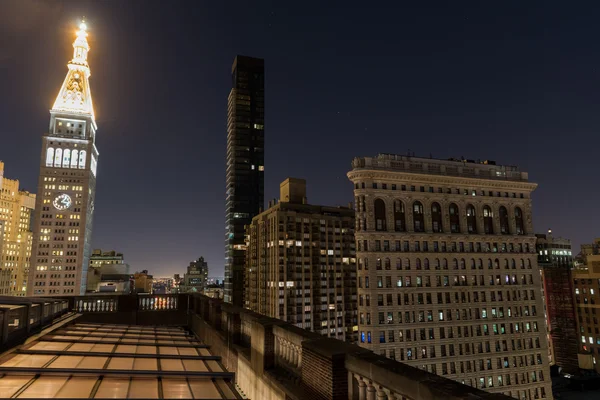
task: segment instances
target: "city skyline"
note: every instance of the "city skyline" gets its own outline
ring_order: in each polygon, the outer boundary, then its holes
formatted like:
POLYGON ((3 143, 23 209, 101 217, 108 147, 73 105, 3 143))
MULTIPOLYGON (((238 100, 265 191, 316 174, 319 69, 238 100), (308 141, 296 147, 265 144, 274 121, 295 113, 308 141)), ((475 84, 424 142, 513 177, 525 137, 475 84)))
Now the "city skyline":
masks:
POLYGON ((306 9, 263 6, 252 9, 239 8, 231 17, 240 24, 229 33, 220 26, 228 11, 225 6, 190 6, 180 1, 170 11, 151 6, 139 11, 135 1, 127 4, 10 1, 0 4, 0 33, 13 39, 0 53, 0 86, 13 95, 0 98, 0 118, 5 121, 0 132, 0 159, 6 163, 5 177, 20 180, 22 189, 35 192, 40 151, 39 137, 47 131, 47 115, 64 74, 64 65, 80 15, 88 16, 95 102, 103 160, 99 170, 92 248, 116 248, 125 253, 134 270, 149 269, 155 276, 182 272, 190 259, 205 255, 212 275, 223 276, 223 216, 225 189, 226 110, 231 59, 238 53, 266 59, 267 122, 268 126, 265 163, 265 201, 277 197, 278 183, 290 175, 310 181, 309 203, 343 205, 353 200, 352 185, 346 177, 352 160, 396 148, 396 153, 447 158, 492 159, 503 165, 518 165, 539 187, 534 193, 534 228, 541 234, 551 227, 557 235, 572 239, 575 255, 581 245, 594 236, 593 195, 580 198, 572 213, 560 212, 595 175, 585 162, 593 159, 593 133, 600 124, 591 100, 598 82, 592 67, 597 56, 590 51, 596 27, 583 23, 599 13, 597 8, 555 26, 568 10, 479 6, 471 9, 445 8, 434 9, 402 8, 387 12, 322 6, 316 16, 306 9), (293 154, 278 151, 291 141, 297 145, 293 154), (160 32, 149 27, 164 18, 167 22, 160 32), (571 48, 568 38, 577 39, 578 47, 571 48), (185 51, 190 44, 198 46, 194 52, 185 51), (171 60, 188 57, 184 65, 171 60))

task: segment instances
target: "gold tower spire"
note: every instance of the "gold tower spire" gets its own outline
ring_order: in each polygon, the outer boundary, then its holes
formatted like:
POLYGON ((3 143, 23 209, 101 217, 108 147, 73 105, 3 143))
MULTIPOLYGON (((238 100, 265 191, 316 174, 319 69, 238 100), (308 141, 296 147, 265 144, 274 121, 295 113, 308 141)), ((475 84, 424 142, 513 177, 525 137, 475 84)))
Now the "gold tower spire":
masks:
POLYGON ((82 20, 76 33, 76 38, 73 44, 74 51, 73 58, 68 64, 68 72, 51 111, 55 113, 68 113, 85 114, 90 115, 94 120, 94 112, 89 82, 90 70, 87 59, 87 56, 90 48, 87 39, 87 26, 84 19, 82 20))

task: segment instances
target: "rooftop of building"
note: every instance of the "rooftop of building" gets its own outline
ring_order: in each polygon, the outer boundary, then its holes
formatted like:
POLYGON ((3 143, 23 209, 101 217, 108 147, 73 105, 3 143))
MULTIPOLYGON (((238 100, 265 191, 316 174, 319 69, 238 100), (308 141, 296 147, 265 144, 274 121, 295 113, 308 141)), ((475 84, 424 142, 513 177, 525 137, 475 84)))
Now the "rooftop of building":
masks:
POLYGON ((366 349, 298 328, 286 322, 266 317, 199 294, 172 295, 107 295, 76 296, 63 299, 19 298, 0 297, 0 309, 5 316, 0 327, 0 387, 0 397, 25 398, 192 398, 215 399, 267 398, 273 393, 291 400, 318 399, 328 400, 358 398, 357 390, 376 390, 387 398, 409 398, 415 400, 461 400, 510 399, 504 395, 485 392, 378 355, 366 349))
POLYGON ((274 199, 269 201, 267 210, 263 213, 268 213, 278 211, 292 211, 297 213, 326 215, 344 217, 354 217, 354 211, 350 203, 347 207, 341 206, 333 206, 309 204, 306 195, 306 180, 298 178, 288 178, 280 184, 280 200, 274 199))
POLYGON ((389 170, 419 174, 428 174, 452 176, 481 179, 487 179, 528 182, 528 172, 521 172, 517 166, 500 165, 491 160, 478 160, 459 158, 440 159, 431 157, 417 157, 413 155, 401 155, 395 154, 381 153, 374 157, 356 157, 352 162, 352 166, 353 170, 362 169, 374 169, 389 170))
POLYGON ((150 399, 171 398, 189 398, 241 399, 231 382, 233 374, 226 371, 219 359, 210 353, 209 349, 192 334, 179 327, 162 327, 110 324, 67 323, 41 335, 8 353, 0 357, 0 371, 3 375, 0 379, 1 397, 26 398, 68 398, 74 395, 79 398, 146 398, 150 399))
POLYGON ((90 257, 90 258, 94 259, 109 258, 118 258, 123 259, 123 253, 118 253, 114 250, 108 251, 103 251, 100 249, 94 249, 90 257))

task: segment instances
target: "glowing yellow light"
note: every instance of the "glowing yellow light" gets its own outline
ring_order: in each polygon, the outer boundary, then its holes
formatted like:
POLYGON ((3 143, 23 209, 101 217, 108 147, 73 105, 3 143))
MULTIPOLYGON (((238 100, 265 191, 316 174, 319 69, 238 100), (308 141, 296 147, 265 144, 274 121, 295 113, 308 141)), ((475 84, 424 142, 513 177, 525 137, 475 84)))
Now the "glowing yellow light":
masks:
POLYGON ((84 20, 80 23, 79 28, 84 31, 88 30, 87 29, 87 26, 84 20))

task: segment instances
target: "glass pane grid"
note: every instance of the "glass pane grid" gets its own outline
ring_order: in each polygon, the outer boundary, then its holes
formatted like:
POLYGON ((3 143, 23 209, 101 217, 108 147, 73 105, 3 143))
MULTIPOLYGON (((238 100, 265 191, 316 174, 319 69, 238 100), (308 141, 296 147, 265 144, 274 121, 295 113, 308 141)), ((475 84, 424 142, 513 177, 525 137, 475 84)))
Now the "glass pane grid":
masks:
POLYGON ((207 348, 193 346, 203 344, 180 328, 156 328, 120 325, 86 324, 76 324, 44 336, 19 350, 0 359, 0 368, 5 375, 0 377, 0 397, 25 398, 129 398, 240 399, 227 377, 228 373, 217 360, 206 360, 201 357, 212 356, 207 348), (173 375, 160 374, 165 372, 177 373, 173 375), (90 370, 96 370, 90 377, 90 370), (20 370, 11 371, 12 367, 20 370), (46 369, 51 375, 45 374, 46 369))

